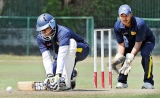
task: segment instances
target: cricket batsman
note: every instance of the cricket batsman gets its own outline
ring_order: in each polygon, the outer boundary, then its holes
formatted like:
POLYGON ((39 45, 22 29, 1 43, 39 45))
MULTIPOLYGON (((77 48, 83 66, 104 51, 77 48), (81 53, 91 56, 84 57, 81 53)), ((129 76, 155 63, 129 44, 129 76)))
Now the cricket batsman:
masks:
POLYGON ((144 73, 144 77, 143 81, 144 83, 142 87, 142 89, 154 89, 154 83, 152 71, 153 67, 152 51, 153 51, 155 44, 155 37, 149 27, 148 27, 143 19, 138 17, 133 16, 130 6, 129 6, 126 4, 120 6, 118 12, 120 21, 118 19, 114 26, 114 31, 116 39, 118 43, 118 52, 112 62, 112 68, 119 74, 118 78, 118 82, 116 86, 116 88, 126 88, 128 87, 127 80, 128 74, 130 71, 132 66, 132 62, 139 51, 141 52, 142 59, 141 62, 143 69, 144 73))
POLYGON ((57 24, 55 18, 51 15, 47 13, 43 13, 38 17, 37 22, 36 29, 39 33, 37 37, 37 43, 39 48, 42 55, 43 63, 46 73, 46 77, 45 81, 44 81, 49 89, 55 91, 63 90, 74 89, 76 85, 76 77, 78 72, 75 66, 78 61, 82 61, 83 60, 88 56, 89 52, 89 46, 87 42, 80 36, 67 27, 57 24), (51 55, 55 56, 54 57, 54 62, 52 62, 52 59, 51 55))

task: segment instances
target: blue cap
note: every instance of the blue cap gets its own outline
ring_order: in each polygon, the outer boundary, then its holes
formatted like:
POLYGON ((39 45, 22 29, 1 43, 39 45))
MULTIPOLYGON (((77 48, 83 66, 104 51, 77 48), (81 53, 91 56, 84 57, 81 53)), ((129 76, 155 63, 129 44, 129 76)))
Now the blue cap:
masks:
POLYGON ((129 6, 126 4, 122 5, 119 7, 118 13, 119 15, 124 14, 129 15, 130 12, 131 14, 131 10, 130 6, 129 6))

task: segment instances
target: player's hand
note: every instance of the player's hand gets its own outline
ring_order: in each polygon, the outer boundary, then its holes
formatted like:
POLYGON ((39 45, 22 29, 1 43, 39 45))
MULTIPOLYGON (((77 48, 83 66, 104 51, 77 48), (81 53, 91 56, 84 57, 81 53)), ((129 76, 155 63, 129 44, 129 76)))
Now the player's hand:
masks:
POLYGON ((51 84, 53 88, 53 90, 59 90, 60 78, 58 73, 54 78, 54 82, 51 84))
POLYGON ((134 57, 134 55, 130 53, 127 53, 126 56, 127 62, 130 63, 133 61, 134 57))
POLYGON ((118 74, 119 74, 119 70, 122 66, 123 62, 124 63, 125 58, 126 57, 121 54, 117 53, 114 59, 115 60, 112 60, 111 64, 112 62, 111 66, 112 64, 112 69, 118 74))
POLYGON ((60 75, 58 73, 54 78, 54 82, 51 84, 53 88, 53 91, 66 90, 67 89, 66 86, 64 77, 60 77, 60 75))
POLYGON ((52 74, 47 74, 47 78, 44 80, 44 84, 45 84, 47 88, 52 89, 52 86, 51 85, 54 81, 54 75, 52 74))
POLYGON ((131 68, 131 64, 134 58, 134 55, 130 53, 127 53, 126 55, 126 59, 122 67, 119 71, 120 73, 126 75, 130 72, 131 68))

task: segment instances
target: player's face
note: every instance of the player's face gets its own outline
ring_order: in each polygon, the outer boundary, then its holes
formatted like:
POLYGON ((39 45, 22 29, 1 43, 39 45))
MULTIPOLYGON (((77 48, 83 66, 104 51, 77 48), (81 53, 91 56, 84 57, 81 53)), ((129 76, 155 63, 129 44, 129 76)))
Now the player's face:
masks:
POLYGON ((41 31, 44 37, 45 36, 46 37, 51 35, 52 28, 50 27, 47 28, 41 31))
POLYGON ((123 14, 119 15, 121 21, 125 26, 130 27, 131 19, 131 15, 132 17, 131 12, 129 15, 123 14))

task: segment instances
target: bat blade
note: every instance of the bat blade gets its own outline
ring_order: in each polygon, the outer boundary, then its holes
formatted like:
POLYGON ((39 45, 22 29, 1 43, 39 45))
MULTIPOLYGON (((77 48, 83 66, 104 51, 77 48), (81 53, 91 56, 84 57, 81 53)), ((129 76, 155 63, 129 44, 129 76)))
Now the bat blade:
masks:
POLYGON ((33 91, 46 90, 46 87, 43 82, 27 81, 22 81, 24 82, 19 82, 17 83, 17 87, 19 91, 33 91))

